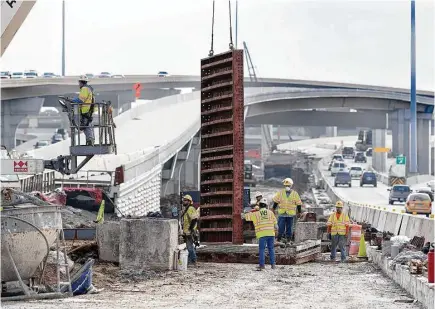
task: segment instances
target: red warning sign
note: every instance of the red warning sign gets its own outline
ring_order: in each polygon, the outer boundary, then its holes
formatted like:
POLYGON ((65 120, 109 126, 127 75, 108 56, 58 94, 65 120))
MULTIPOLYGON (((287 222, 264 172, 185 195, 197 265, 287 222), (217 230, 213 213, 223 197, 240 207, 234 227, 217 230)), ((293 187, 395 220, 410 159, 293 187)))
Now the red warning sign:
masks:
POLYGON ((140 95, 142 87, 140 83, 136 83, 133 88, 135 91, 135 97, 138 98, 140 97, 140 95))
POLYGON ((14 172, 28 172, 28 162, 26 161, 14 161, 14 172))

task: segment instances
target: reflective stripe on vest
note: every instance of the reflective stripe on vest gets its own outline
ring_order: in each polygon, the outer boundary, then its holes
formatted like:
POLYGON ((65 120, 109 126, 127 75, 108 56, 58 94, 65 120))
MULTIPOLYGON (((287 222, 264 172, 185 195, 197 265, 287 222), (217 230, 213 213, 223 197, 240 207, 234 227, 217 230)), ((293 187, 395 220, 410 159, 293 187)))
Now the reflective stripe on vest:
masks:
POLYGON ((346 224, 349 224, 347 217, 347 214, 341 213, 338 219, 337 218, 336 213, 332 213, 328 221, 332 223, 331 230, 331 235, 345 235, 346 233, 346 224))
POLYGON ((263 208, 258 211, 252 213, 252 219, 255 229, 256 237, 259 238, 266 236, 275 236, 275 230, 274 217, 273 213, 269 210, 263 208))
POLYGON ((288 197, 285 190, 283 190, 277 193, 279 201, 277 201, 279 207, 278 210, 278 214, 280 215, 285 214, 292 215, 296 215, 297 204, 299 200, 299 199, 296 192, 292 190, 288 197))

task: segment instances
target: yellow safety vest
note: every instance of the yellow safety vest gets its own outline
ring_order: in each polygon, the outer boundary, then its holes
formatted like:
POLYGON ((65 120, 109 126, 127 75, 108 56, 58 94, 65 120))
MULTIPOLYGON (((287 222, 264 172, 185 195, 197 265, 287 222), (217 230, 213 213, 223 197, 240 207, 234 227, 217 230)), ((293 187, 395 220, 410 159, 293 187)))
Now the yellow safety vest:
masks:
POLYGON ((245 221, 252 221, 254 225, 255 229, 256 237, 258 239, 262 237, 271 236, 275 237, 275 226, 277 222, 276 218, 272 211, 265 208, 262 208, 258 211, 245 214, 245 221))
POLYGON ((86 86, 84 86, 80 89, 79 98, 83 103, 80 107, 80 110, 82 114, 85 114, 89 112, 91 105, 93 101, 93 94, 90 88, 86 86))
POLYGON ((350 220, 347 214, 341 213, 338 219, 337 220, 336 212, 334 212, 329 217, 327 225, 331 226, 331 235, 346 235, 346 226, 348 226, 350 222, 350 220))
MULTIPOLYGON (((190 235, 190 233, 189 228, 192 221, 199 218, 198 213, 197 211, 193 205, 190 205, 185 213, 184 212, 183 219, 183 233, 186 235, 190 235)), ((196 227, 195 225, 194 230, 197 230, 197 226, 196 227)))
POLYGON ((291 216, 297 215, 296 214, 297 205, 302 205, 302 202, 299 195, 296 191, 292 190, 288 197, 287 196, 285 189, 282 190, 278 192, 277 192, 273 198, 273 201, 278 204, 278 214, 280 215, 287 214, 291 216))

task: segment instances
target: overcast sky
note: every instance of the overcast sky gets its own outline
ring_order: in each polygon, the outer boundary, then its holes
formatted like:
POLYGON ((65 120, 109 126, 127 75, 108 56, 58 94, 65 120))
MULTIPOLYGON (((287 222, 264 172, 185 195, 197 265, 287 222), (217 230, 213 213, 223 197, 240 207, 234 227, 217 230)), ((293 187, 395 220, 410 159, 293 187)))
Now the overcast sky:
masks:
MULTIPOLYGON (((239 0, 238 47, 242 48, 242 42, 246 41, 258 74, 262 77, 288 78, 348 82, 409 88, 410 60, 410 1, 348 1, 239 0)), ((199 75, 200 59, 207 56, 210 46, 212 0, 66 0, 66 70, 69 75, 107 71, 120 74, 155 74, 161 69, 173 74, 186 74, 199 75)), ((37 0, 36 4, 4 55, 2 62, 3 69, 16 70, 32 69, 61 73, 61 0, 37 0)), ((429 0, 417 0, 417 85, 419 89, 434 90, 434 3, 429 0)), ((227 51, 229 42, 228 0, 216 0, 215 53, 227 51)))

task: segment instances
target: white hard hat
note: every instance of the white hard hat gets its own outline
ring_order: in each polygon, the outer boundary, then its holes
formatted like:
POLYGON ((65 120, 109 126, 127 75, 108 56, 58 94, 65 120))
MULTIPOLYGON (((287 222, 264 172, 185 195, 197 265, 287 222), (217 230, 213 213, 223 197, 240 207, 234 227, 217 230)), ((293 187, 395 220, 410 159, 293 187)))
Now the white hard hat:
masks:
POLYGON ((262 203, 267 205, 268 203, 266 198, 262 198, 260 201, 260 203, 262 203))
POLYGON ((293 184, 293 180, 290 178, 286 178, 283 180, 283 184, 286 186, 292 186, 293 184))
POLYGON ((88 76, 84 75, 81 75, 78 80, 79 81, 83 81, 88 82, 89 80, 88 76))
POLYGON ((256 198, 263 195, 261 192, 257 191, 255 194, 255 196, 256 198))

